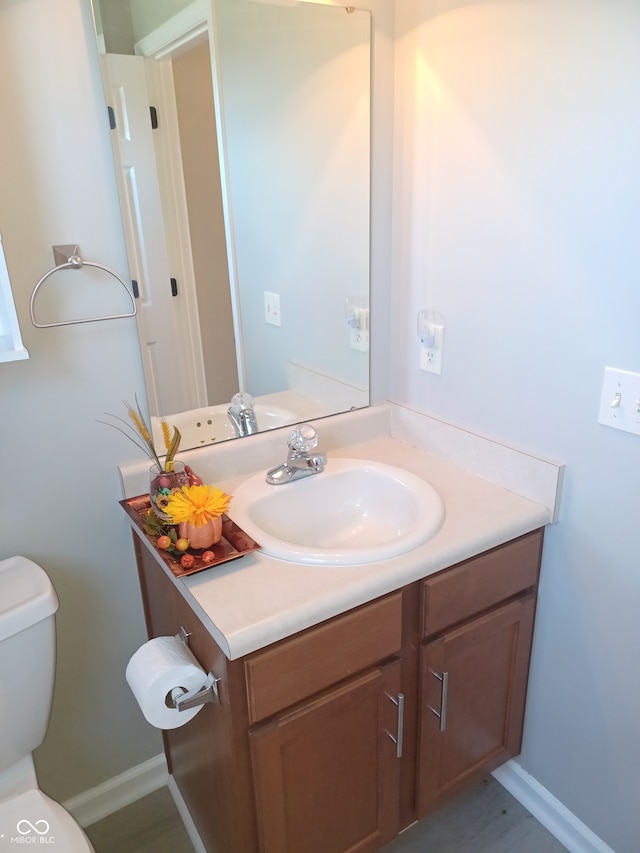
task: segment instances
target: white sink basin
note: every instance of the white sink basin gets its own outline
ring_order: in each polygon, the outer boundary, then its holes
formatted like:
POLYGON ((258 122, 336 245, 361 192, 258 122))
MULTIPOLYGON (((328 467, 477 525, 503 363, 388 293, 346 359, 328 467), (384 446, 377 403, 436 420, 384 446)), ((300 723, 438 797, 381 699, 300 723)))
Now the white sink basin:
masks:
POLYGON ((329 458, 324 471, 277 486, 266 484, 264 471, 250 477, 235 490, 228 514, 233 520, 261 545, 264 553, 288 561, 317 564, 351 565, 384 560, 404 553, 427 541, 440 529, 445 515, 443 503, 438 493, 429 483, 406 471, 386 464, 361 460, 329 458))

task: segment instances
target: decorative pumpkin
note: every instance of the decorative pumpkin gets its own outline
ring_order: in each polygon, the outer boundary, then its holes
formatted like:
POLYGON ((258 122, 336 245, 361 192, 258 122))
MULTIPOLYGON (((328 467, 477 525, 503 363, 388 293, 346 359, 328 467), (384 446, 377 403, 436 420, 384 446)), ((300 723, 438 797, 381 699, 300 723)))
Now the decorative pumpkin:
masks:
POLYGON ((189 547, 193 549, 207 549, 219 542, 222 536, 222 518, 219 516, 209 520, 199 527, 193 523, 187 522, 181 522, 179 525, 179 537, 189 540, 189 547))

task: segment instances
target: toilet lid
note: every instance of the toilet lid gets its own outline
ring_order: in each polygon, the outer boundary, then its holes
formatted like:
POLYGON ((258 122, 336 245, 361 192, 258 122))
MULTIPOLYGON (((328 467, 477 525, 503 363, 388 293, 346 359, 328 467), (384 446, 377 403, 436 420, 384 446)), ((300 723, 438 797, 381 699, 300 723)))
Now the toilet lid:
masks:
POLYGON ((50 849, 68 853, 94 853, 94 849, 80 827, 62 806, 48 797, 38 789, 32 789, 0 803, 0 851, 17 849, 16 844, 56 844, 50 849))

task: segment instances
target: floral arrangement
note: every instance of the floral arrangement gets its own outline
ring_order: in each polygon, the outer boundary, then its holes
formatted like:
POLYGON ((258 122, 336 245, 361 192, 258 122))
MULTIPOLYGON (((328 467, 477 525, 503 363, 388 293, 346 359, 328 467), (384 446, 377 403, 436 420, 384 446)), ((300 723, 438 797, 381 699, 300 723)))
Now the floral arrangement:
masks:
POLYGON ((135 407, 125 402, 129 421, 116 415, 108 415, 123 425, 107 424, 116 428, 146 454, 154 464, 151 469, 150 492, 151 507, 147 511, 142 521, 145 532, 155 538, 157 547, 179 557, 181 565, 186 569, 192 568, 195 561, 193 554, 185 553, 190 547, 203 551, 201 559, 204 564, 215 562, 215 553, 208 549, 220 540, 222 528, 222 515, 227 511, 231 497, 215 486, 203 484, 201 479, 187 466, 176 464, 175 456, 180 445, 181 435, 176 427, 171 428, 164 419, 160 420, 165 452, 157 450, 150 429, 145 421, 136 397, 135 407))
MULTIPOLYGON (((198 531, 220 518, 217 537, 213 537, 213 542, 218 541, 221 531, 221 516, 227 511, 231 497, 216 486, 203 484, 189 469, 191 482, 165 496, 162 501, 162 509, 168 518, 164 522, 152 508, 148 510, 143 521, 143 527, 148 534, 155 537, 157 547, 168 552, 179 559, 181 566, 186 569, 192 568, 195 562, 194 554, 184 553, 192 546, 198 549, 202 548, 199 541, 200 536, 198 531)), ((207 547, 200 556, 204 565, 215 562, 216 554, 207 547)))
POLYGON ((173 492, 168 498, 164 508, 167 514, 171 516, 174 524, 186 523, 201 527, 210 521, 219 517, 227 511, 231 497, 217 487, 210 485, 192 485, 188 484, 173 492))
POLYGON ((123 424, 125 428, 112 424, 108 424, 122 433, 148 456, 158 467, 160 472, 172 472, 174 467, 174 460, 181 441, 181 434, 175 425, 172 432, 170 427, 164 419, 160 420, 164 444, 164 451, 158 451, 155 446, 151 430, 147 425, 142 414, 137 398, 135 407, 126 402, 124 404, 127 409, 129 421, 116 415, 108 415, 123 424), (164 455, 164 461, 160 460, 160 455, 164 455))

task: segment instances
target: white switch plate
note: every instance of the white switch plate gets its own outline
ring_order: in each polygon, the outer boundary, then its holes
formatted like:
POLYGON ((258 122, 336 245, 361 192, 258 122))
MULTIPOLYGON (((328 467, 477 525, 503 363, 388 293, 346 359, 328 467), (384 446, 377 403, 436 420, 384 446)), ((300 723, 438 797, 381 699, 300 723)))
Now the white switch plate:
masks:
POLYGON ((606 367, 604 375, 598 422, 604 425, 640 435, 640 374, 628 371, 606 367))
POLYGON ((444 327, 441 325, 434 325, 434 340, 432 346, 420 346, 420 369, 424 371, 440 374, 442 373, 442 362, 443 340, 444 327))
POLYGON ((264 292, 264 300, 265 322, 272 325, 281 326, 280 299, 280 295, 272 292, 264 292))

